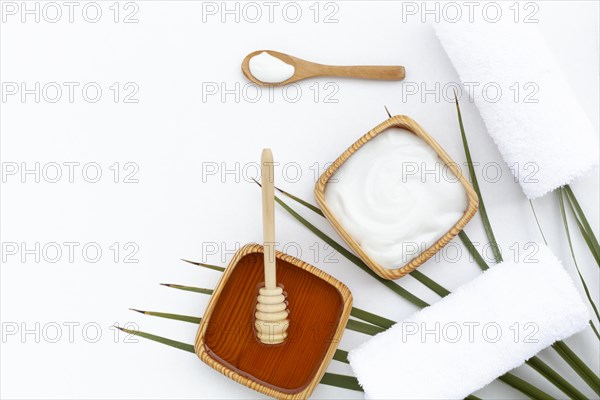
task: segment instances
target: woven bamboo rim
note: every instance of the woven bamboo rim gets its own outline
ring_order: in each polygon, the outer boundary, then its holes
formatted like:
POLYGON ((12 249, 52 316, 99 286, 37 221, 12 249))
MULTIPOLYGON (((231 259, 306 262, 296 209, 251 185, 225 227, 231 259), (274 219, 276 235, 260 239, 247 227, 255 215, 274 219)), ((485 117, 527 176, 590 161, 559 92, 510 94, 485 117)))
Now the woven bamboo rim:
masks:
POLYGON ((382 278, 390 280, 397 279, 411 272, 433 256, 455 237, 466 225, 478 210, 478 197, 471 184, 465 177, 458 166, 445 151, 424 129, 408 116, 398 115, 390 118, 380 124, 360 138, 338 157, 319 178, 316 184, 314 193, 317 202, 325 216, 337 232, 352 249, 367 265, 373 271, 382 278), (467 210, 454 226, 435 243, 406 264, 394 269, 386 268, 378 264, 367 255, 356 241, 344 228, 333 214, 326 202, 324 194, 328 182, 338 169, 343 165, 345 161, 370 140, 392 127, 406 129, 421 138, 435 150, 439 157, 455 175, 466 190, 468 201, 467 210))
POLYGON ((212 295, 197 332, 194 346, 195 352, 200 359, 212 368, 231 379, 254 390, 275 398, 285 400, 300 400, 307 399, 312 393, 322 378, 337 348, 342 336, 352 308, 352 296, 350 290, 342 283, 323 271, 293 256, 276 251, 276 257, 298 267, 327 282, 336 288, 342 297, 343 305, 339 323, 333 335, 330 339, 330 344, 316 374, 306 387, 294 393, 278 390, 272 386, 268 386, 244 376, 222 364, 207 352, 204 339, 214 308, 223 289, 237 263, 246 255, 254 253, 265 253, 262 245, 250 243, 244 246, 237 251, 228 265, 212 295))

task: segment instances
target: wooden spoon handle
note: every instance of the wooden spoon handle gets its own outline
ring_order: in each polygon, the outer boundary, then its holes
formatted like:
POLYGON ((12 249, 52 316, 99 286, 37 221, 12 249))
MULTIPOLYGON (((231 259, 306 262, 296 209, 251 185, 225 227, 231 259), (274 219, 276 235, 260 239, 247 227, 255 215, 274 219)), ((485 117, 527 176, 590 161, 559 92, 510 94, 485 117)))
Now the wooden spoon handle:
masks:
POLYGON ((274 197, 274 171, 273 156, 270 149, 263 149, 261 156, 261 174, 262 196, 263 231, 264 253, 264 262, 265 284, 266 289, 276 289, 276 268, 275 245, 274 197))
POLYGON ((388 80, 403 80, 405 77, 405 68, 402 66, 332 66, 324 65, 321 67, 323 75, 331 76, 349 77, 365 79, 388 80))

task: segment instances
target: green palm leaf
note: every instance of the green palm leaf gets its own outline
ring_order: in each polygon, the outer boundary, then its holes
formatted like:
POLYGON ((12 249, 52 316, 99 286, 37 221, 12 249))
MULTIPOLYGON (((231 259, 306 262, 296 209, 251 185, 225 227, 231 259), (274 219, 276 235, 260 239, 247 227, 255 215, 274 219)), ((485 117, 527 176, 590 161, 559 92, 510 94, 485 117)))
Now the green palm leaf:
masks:
POLYGON ((499 263, 503 261, 501 253, 490 223, 486 209, 476 176, 473 163, 471 156, 461 114, 459 103, 455 93, 455 101, 460 130, 465 154, 468 166, 471 181, 479 200, 479 211, 483 225, 494 255, 496 262, 499 263))
POLYGON ((570 207, 574 215, 581 233, 583 237, 598 265, 600 268, 600 245, 581 207, 569 185, 564 185, 564 191, 570 207))
MULTIPOLYGON (((574 251, 569 228, 568 221, 566 216, 566 212, 564 204, 564 196, 563 189, 559 188, 557 192, 561 209, 561 213, 567 237, 571 255, 579 277, 583 287, 586 295, 590 304, 593 309, 597 319, 600 320, 600 315, 598 310, 592 298, 588 287, 585 281, 578 265, 574 251)), ((592 322, 592 326, 597 335, 598 335, 597 331, 595 327, 592 322)))

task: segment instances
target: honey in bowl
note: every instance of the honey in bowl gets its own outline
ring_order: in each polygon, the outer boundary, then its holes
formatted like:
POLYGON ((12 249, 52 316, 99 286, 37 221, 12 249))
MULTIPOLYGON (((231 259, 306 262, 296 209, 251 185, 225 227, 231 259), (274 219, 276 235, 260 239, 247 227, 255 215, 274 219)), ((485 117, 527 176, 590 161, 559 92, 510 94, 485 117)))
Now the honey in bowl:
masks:
POLYGON ((282 344, 266 345, 258 340, 254 326, 254 315, 258 290, 264 284, 263 263, 263 247, 259 245, 247 245, 238 251, 231 262, 213 295, 199 329, 195 347, 197 355, 210 366, 237 381, 263 393, 280 398, 307 398, 321 378, 336 349, 348 319, 352 301, 350 292, 343 284, 322 271, 289 255, 277 253, 277 283, 286 290, 290 321, 286 339, 282 344))

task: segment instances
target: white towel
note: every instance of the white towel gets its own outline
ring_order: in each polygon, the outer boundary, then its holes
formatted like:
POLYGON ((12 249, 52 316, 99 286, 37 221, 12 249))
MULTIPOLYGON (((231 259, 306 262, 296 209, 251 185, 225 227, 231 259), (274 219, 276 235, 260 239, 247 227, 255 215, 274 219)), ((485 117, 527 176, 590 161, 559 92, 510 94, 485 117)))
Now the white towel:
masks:
POLYGON ((465 88, 464 93, 471 94, 490 134, 527 197, 531 199, 539 197, 580 177, 598 165, 598 138, 589 119, 578 103, 557 62, 535 24, 505 22, 471 22, 462 20, 456 23, 443 22, 434 26, 437 36, 456 69, 465 88), (501 95, 497 96, 497 87, 501 90, 501 95))
POLYGON ((461 399, 481 388, 522 363, 556 341, 566 338, 584 329, 589 322, 589 313, 571 279, 547 246, 539 244, 539 250, 531 259, 517 263, 508 261, 498 264, 438 302, 418 312, 406 320, 375 336, 349 353, 350 364, 365 392, 366 399, 461 399))

